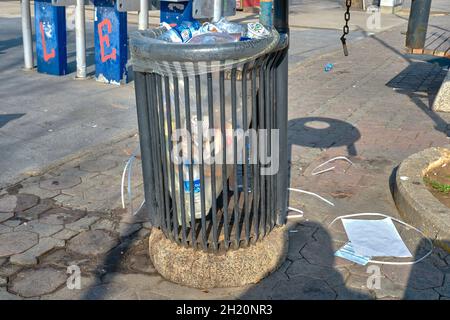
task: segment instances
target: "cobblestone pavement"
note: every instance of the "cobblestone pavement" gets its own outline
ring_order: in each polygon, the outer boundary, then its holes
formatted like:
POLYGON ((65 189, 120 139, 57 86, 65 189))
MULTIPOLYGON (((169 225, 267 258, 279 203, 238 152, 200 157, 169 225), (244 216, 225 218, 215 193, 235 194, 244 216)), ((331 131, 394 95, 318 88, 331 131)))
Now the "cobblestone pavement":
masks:
MULTIPOLYGON (((345 235, 340 224, 327 227, 335 216, 359 212, 379 212, 398 217, 391 195, 390 185, 395 167, 407 156, 430 146, 441 146, 448 143, 448 115, 431 113, 429 106, 445 73, 441 65, 416 61, 404 57, 400 52, 404 39, 401 27, 350 45, 350 57, 345 58, 340 51, 322 56, 291 69, 289 82, 291 186, 319 193, 334 202, 335 206, 331 207, 317 199, 304 195, 290 194, 290 205, 306 211, 302 220, 290 220, 288 259, 279 270, 256 285, 239 288, 200 290, 175 285, 160 277, 150 263, 147 252, 147 239, 151 229, 147 217, 141 212, 135 215, 121 208, 120 199, 121 172, 126 161, 137 145, 137 137, 124 140, 109 148, 103 148, 96 153, 67 163, 38 177, 31 177, 8 189, 0 190, 0 299, 227 299, 403 299, 450 299, 450 255, 436 247, 432 255, 420 263, 410 266, 362 267, 334 257, 333 252, 345 243, 345 235), (355 165, 337 162, 335 170, 316 176, 311 175, 312 168, 336 155, 347 155, 355 165), (81 290, 71 290, 66 286, 67 266, 78 265, 81 270, 81 290), (323 72, 323 66, 329 62, 335 63, 333 71, 323 72)), ((426 252, 426 242, 410 230, 399 228, 402 237, 418 259, 426 252)), ((134 208, 138 207, 142 199, 140 169, 136 167, 133 173, 134 208)))

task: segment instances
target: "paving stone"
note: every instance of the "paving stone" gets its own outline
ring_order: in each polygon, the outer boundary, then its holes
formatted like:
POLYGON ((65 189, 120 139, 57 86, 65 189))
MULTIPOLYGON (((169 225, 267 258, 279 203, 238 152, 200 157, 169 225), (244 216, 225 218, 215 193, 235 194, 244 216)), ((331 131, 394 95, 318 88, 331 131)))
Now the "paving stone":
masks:
POLYGON ((430 262, 425 260, 414 265, 411 271, 410 276, 408 280, 408 287, 415 289, 420 290, 437 287, 439 287, 443 284, 444 278, 444 274, 430 262))
POLYGON ((152 264, 152 263, 149 257, 149 255, 131 255, 128 259, 127 263, 129 264, 131 270, 144 273, 156 275, 158 273, 152 264))
POLYGON ((0 198, 0 212, 13 212, 16 207, 17 199, 18 198, 14 195, 7 195, 0 198))
POLYGON ((61 176, 54 177, 44 180, 39 183, 40 188, 48 190, 59 190, 68 189, 73 187, 81 183, 81 179, 79 177, 73 176, 59 175, 61 176))
POLYGON ((22 298, 16 295, 9 293, 6 288, 0 288, 0 301, 3 300, 21 300, 22 298))
POLYGON ((132 234, 141 229, 141 225, 137 223, 135 224, 119 223, 115 231, 118 232, 120 237, 123 238, 130 236, 132 234))
POLYGON ((309 263, 322 266, 329 267, 333 266, 334 262, 334 252, 331 246, 331 243, 327 244, 315 241, 316 242, 308 242, 305 246, 300 253, 309 263))
POLYGON ((442 296, 449 297, 450 299, 450 275, 447 275, 446 277, 446 281, 445 281, 443 286, 434 289, 442 296))
POLYGON ((60 194, 62 192, 59 190, 46 190, 39 187, 39 182, 36 182, 32 183, 28 183, 19 191, 19 195, 22 194, 29 194, 34 195, 42 199, 51 198, 52 198, 60 194))
POLYGON ((54 203, 52 200, 48 199, 40 199, 42 200, 38 204, 33 207, 22 212, 17 212, 16 215, 19 218, 21 218, 29 220, 34 220, 39 218, 40 214, 41 214, 53 208, 54 207, 54 203))
POLYGON ((367 290, 356 290, 352 288, 349 288, 344 285, 343 285, 338 286, 333 288, 337 295, 337 300, 369 300, 374 299, 373 295, 367 290))
POLYGON ((13 217, 14 215, 14 213, 12 212, 0 212, 0 223, 5 221, 13 217))
POLYGON ((11 276, 17 273, 22 270, 22 267, 17 265, 9 264, 11 263, 7 263, 1 266, 0 267, 0 276, 6 277, 6 278, 11 276))
POLYGON ((15 210, 16 212, 23 211, 24 211, 31 208, 39 203, 39 197, 35 195, 31 194, 27 194, 21 193, 17 195, 17 202, 15 210))
POLYGON ((54 208, 40 215, 39 222, 47 224, 53 224, 57 225, 64 224, 69 224, 79 220, 86 215, 86 212, 81 210, 72 210, 64 208, 54 208))
POLYGON ((144 222, 142 225, 143 228, 150 229, 152 228, 152 224, 149 222, 144 222))
POLYGON ((138 239, 142 239, 146 238, 150 235, 151 231, 151 230, 143 228, 139 230, 137 236, 138 239))
POLYGON ((95 277, 89 275, 89 276, 82 274, 80 279, 80 283, 81 289, 70 289, 66 286, 65 286, 54 292, 50 294, 41 296, 41 300, 77 300, 86 299, 88 296, 90 291, 94 290, 93 287, 101 285, 100 281, 95 277))
POLYGON ((439 298, 439 294, 435 291, 433 289, 417 290, 410 288, 406 288, 405 293, 404 291, 403 299, 408 300, 438 300, 439 298))
MULTIPOLYGON (((209 295, 202 290, 186 287, 164 280, 160 275, 134 274, 109 273, 104 276, 103 282, 108 285, 114 285, 121 289, 120 293, 132 287, 134 292, 148 291, 174 299, 206 299, 209 295)), ((118 293, 116 293, 110 289, 100 295, 104 297, 118 296, 118 293)), ((120 296, 126 296, 123 292, 120 296)))
POLYGON ((11 232, 13 229, 11 227, 1 224, 0 225, 0 234, 11 232))
POLYGON ((117 166, 117 162, 112 160, 106 159, 101 157, 97 159, 85 161, 80 164, 80 169, 84 171, 91 172, 99 172, 106 171, 113 168, 117 166))
POLYGON ((92 230, 83 232, 70 240, 67 248, 69 251, 83 255, 89 256, 90 255, 95 256, 107 253, 107 252, 118 245, 118 240, 105 231, 103 230, 92 230))
POLYGON ((35 233, 23 231, 18 232, 12 232, 0 235, 0 257, 10 256, 16 254, 23 252, 30 248, 38 243, 38 235, 35 233))
POLYGON ((42 223, 41 224, 38 220, 34 220, 27 223, 25 223, 15 228, 14 231, 29 231, 37 233, 41 237, 48 237, 60 231, 64 228, 62 225, 53 225, 42 223))
POLYGON ((102 219, 91 225, 91 230, 103 229, 104 230, 110 231, 112 232, 116 230, 116 224, 114 221, 107 219, 102 219))
POLYGON ((283 280, 277 283, 273 289, 271 295, 272 299, 289 300, 332 300, 336 298, 336 293, 329 287, 325 281, 314 279, 307 277, 299 276, 301 277, 296 277, 287 281, 283 280))
POLYGON ((11 220, 4 221, 3 224, 3 225, 7 227, 14 228, 22 224, 22 220, 15 219, 11 219, 11 220))
POLYGON ((291 279, 297 276, 303 276, 317 279, 326 281, 331 287, 339 286, 344 284, 344 280, 341 274, 337 272, 334 268, 330 267, 325 267, 317 265, 312 265, 304 259, 300 259, 295 261, 291 264, 286 272, 291 279))
POLYGON ((38 244, 26 251, 20 254, 14 255, 10 257, 10 263, 14 264, 26 266, 35 265, 38 263, 38 258, 44 254, 56 248, 62 248, 65 244, 65 240, 59 240, 51 238, 41 238, 38 244))
POLYGON ((89 227, 101 218, 94 216, 89 216, 87 217, 81 218, 81 219, 75 222, 67 224, 65 227, 68 229, 78 232, 89 230, 89 227))
MULTIPOLYGON (((380 283, 380 288, 374 288, 372 289, 377 299, 388 297, 400 297, 404 294, 405 290, 405 287, 398 284, 386 277, 382 277, 379 279, 380 283)), ((370 276, 369 273, 368 276, 370 276)))
POLYGON ((30 269, 20 272, 12 281, 10 285, 10 290, 15 293, 16 293, 25 298, 36 297, 53 292, 67 282, 67 276, 65 270, 60 270, 50 267, 45 267, 38 269, 30 269))
POLYGON ((59 232, 55 233, 57 234, 52 235, 52 239, 53 238, 61 240, 68 240, 72 238, 73 237, 79 233, 68 229, 64 229, 59 232))
POLYGON ((121 217, 121 222, 126 223, 131 223, 129 224, 135 223, 139 223, 150 222, 150 219, 149 214, 145 206, 145 204, 142 209, 136 214, 134 215, 128 211, 124 211, 123 215, 121 217))

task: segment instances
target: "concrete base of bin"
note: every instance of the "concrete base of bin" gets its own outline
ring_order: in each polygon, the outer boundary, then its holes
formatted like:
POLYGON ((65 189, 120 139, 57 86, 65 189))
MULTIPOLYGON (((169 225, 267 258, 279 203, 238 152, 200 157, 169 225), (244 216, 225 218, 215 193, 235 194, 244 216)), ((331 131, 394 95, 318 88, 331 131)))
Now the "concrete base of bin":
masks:
POLYGON ((186 286, 203 289, 214 288, 235 287, 257 283, 274 271, 285 261, 288 248, 288 237, 286 227, 277 227, 264 238, 264 239, 249 247, 216 254, 179 246, 175 243, 165 238, 164 234, 159 230, 153 229, 149 239, 149 249, 151 261, 158 272, 168 280, 186 286))

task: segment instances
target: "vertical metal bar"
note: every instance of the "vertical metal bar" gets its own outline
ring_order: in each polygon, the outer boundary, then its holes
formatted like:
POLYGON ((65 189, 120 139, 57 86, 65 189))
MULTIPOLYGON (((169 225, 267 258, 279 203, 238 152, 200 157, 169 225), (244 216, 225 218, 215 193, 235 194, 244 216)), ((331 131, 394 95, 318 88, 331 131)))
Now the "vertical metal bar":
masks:
POLYGON ((190 224, 192 247, 196 247, 196 236, 195 234, 196 230, 195 207, 195 196, 194 173, 194 167, 192 141, 192 130, 191 126, 190 105, 189 82, 189 77, 185 76, 184 79, 184 99, 186 119, 186 128, 189 134, 190 139, 187 141, 189 160, 188 172, 189 176, 189 186, 190 206, 190 210, 191 224, 190 224))
MULTIPOLYGON (((244 148, 243 171, 243 182, 244 204, 244 208, 243 206, 244 214, 245 242, 245 246, 249 244, 250 236, 250 225, 249 218, 250 216, 249 203, 248 166, 249 151, 248 148, 249 140, 247 135, 244 135, 244 148)), ((247 102, 248 96, 247 87, 247 83, 248 63, 243 65, 242 74, 242 111, 243 127, 244 131, 249 132, 248 117, 247 102)))
MULTIPOLYGON (((265 80, 265 86, 264 111, 266 119, 266 130, 267 137, 265 138, 266 148, 265 147, 267 157, 271 155, 271 129, 272 115, 270 111, 270 84, 271 80, 270 75, 271 64, 272 60, 270 54, 267 62, 266 69, 264 74, 265 80)), ((267 233, 270 229, 270 220, 272 213, 272 203, 273 197, 271 193, 271 176, 266 174, 263 178, 264 178, 266 185, 267 192, 266 199, 266 222, 265 229, 267 233)))
POLYGON ((138 29, 141 30, 146 30, 148 27, 148 11, 149 9, 148 4, 148 0, 140 0, 140 6, 139 15, 138 19, 139 19, 138 25, 138 29))
POLYGON ((237 128, 237 105, 236 82, 236 67, 233 67, 231 71, 231 108, 233 136, 233 159, 234 177, 233 190, 234 206, 233 208, 234 214, 235 244, 236 248, 238 248, 240 243, 240 225, 239 202, 238 204, 239 197, 237 169, 238 169, 237 160, 237 151, 238 153, 236 132, 237 128))
POLYGON ((142 160, 142 168, 144 180, 144 190, 147 210, 149 211, 151 224, 157 226, 155 215, 156 214, 155 207, 155 194, 153 184, 154 179, 151 164, 150 137, 148 105, 146 90, 147 87, 145 75, 143 73, 135 72, 135 87, 138 125, 140 137, 139 137, 142 160))
POLYGON ((226 150, 227 148, 226 129, 225 122, 226 124, 225 107, 225 77, 224 72, 222 69, 219 74, 219 81, 220 103, 220 119, 222 142, 222 151, 223 159, 222 170, 223 202, 222 209, 223 207, 224 231, 224 245, 226 249, 229 247, 229 235, 228 228, 229 224, 228 217, 228 193, 227 178, 228 180, 227 171, 227 154, 226 150))
POLYGON ((430 13, 431 5, 431 0, 413 0, 411 3, 411 7, 406 38, 406 47, 413 49, 420 49, 424 48, 425 44, 428 25, 430 13))
POLYGON ((85 5, 84 0, 77 0, 75 15, 75 25, 76 47, 76 63, 77 67, 76 76, 78 78, 86 78, 86 52, 85 29, 85 5))
MULTIPOLYGON (((265 57, 259 71, 259 98, 258 102, 259 112, 259 119, 260 129, 266 129, 265 104, 265 100, 266 95, 265 93, 266 89, 265 84, 265 70, 267 66, 267 58, 265 57)), ((260 221, 261 221, 260 225, 262 228, 262 236, 264 237, 266 233, 266 191, 265 176, 260 176, 260 194, 261 198, 260 221)), ((265 164, 265 151, 262 155, 259 151, 258 154, 258 158, 261 163, 265 164)), ((261 138, 265 137, 261 134, 263 133, 258 133, 258 152, 261 147, 261 138)), ((266 142, 264 138, 264 144, 266 142)), ((257 173, 260 175, 260 172, 257 173)))
POLYGON ((164 207, 167 232, 170 239, 173 239, 172 230, 172 225, 170 211, 170 204, 169 197, 170 199, 168 184, 169 179, 167 166, 170 159, 170 155, 171 154, 167 155, 166 140, 165 131, 164 106, 162 88, 162 79, 160 75, 155 75, 156 79, 156 87, 158 99, 158 104, 159 108, 155 112, 159 117, 159 125, 160 147, 162 170, 162 178, 161 183, 163 188, 162 192, 164 195, 164 207))
MULTIPOLYGON (((253 195, 252 199, 253 205, 253 213, 254 241, 255 243, 259 237, 259 202, 260 198, 259 179, 259 170, 258 147, 258 132, 255 136, 256 141, 252 140, 251 142, 252 146, 252 159, 254 164, 252 166, 252 171, 253 179, 252 183, 253 187, 253 195)), ((259 66, 260 59, 258 59, 252 69, 251 81, 252 89, 252 127, 257 133, 259 129, 258 113, 257 100, 257 74, 259 66)))
POLYGON ((276 67, 276 82, 275 89, 276 91, 277 125, 279 129, 279 171, 277 184, 278 188, 277 207, 279 211, 278 214, 278 224, 284 224, 286 220, 287 210, 287 190, 289 182, 288 179, 288 138, 287 134, 288 120, 288 85, 287 87, 288 79, 288 50, 286 49, 280 53, 280 57, 276 67))
POLYGON ((172 206, 173 228, 173 235, 177 243, 180 242, 178 234, 179 230, 179 227, 177 215, 177 210, 175 180, 175 173, 174 164, 171 158, 170 154, 173 150, 172 135, 172 117, 169 83, 169 77, 165 75, 164 79, 165 89, 164 93, 165 95, 166 113, 168 132, 167 138, 169 150, 169 165, 170 183, 172 194, 172 206))
MULTIPOLYGON (((198 157, 199 161, 200 177, 201 216, 201 227, 202 245, 205 250, 207 249, 206 224, 205 199, 205 187, 206 189, 205 180, 205 176, 203 158, 203 122, 201 100, 201 82, 200 75, 196 75, 195 78, 196 100, 197 123, 198 145, 198 149, 199 153, 198 157)), ((212 194, 211 197, 215 197, 212 194)))
MULTIPOLYGON (((179 191, 180 193, 180 210, 181 214, 182 232, 182 241, 184 245, 187 245, 186 224, 185 198, 184 196, 185 190, 184 190, 183 167, 183 163, 179 163, 178 166, 179 191)), ((174 91, 174 97, 176 125, 176 129, 181 129, 180 111, 179 90, 179 85, 177 77, 173 77, 174 91)), ((176 194, 176 192, 173 193, 176 194)))
POLYGON ((156 83, 155 74, 147 74, 147 91, 149 103, 149 124, 151 135, 151 144, 152 162, 155 185, 155 191, 157 202, 156 206, 157 208, 157 213, 160 220, 159 226, 167 237, 167 222, 164 216, 165 201, 162 195, 163 193, 164 185, 162 184, 161 167, 160 142, 159 141, 159 123, 156 111, 157 107, 156 83))
POLYGON ((34 66, 33 51, 32 32, 31 19, 30 0, 21 0, 21 11, 22 33, 23 40, 24 60, 24 68, 31 70, 34 66))
MULTIPOLYGON (((212 216, 213 232, 213 247, 216 251, 218 247, 218 234, 217 211, 217 204, 216 177, 215 154, 217 152, 215 149, 215 136, 212 134, 210 144, 210 150, 211 154, 209 156, 214 158, 214 161, 211 162, 211 180, 212 208, 211 212, 212 216)), ((215 129, 214 124, 213 94, 212 77, 211 72, 207 72, 207 77, 208 102, 209 130, 215 129)))
POLYGON ((274 1, 274 11, 273 24, 276 29, 279 33, 284 33, 288 34, 289 32, 289 0, 276 0, 278 1, 274 1))
MULTIPOLYGON (((280 57, 276 65, 276 76, 275 92, 277 120, 277 126, 279 129, 279 172, 277 182, 278 191, 277 194, 278 224, 284 224, 286 220, 287 210, 287 200, 288 176, 288 145, 287 141, 288 111, 288 47, 280 52, 280 57)), ((289 36, 289 0, 277 0, 274 4, 274 26, 280 34, 289 36)))

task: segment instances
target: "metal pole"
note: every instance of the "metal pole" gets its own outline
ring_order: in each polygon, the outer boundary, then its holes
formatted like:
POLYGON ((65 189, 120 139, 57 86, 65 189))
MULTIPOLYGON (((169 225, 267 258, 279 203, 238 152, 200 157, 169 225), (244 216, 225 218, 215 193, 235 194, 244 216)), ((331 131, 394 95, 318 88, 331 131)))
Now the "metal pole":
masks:
POLYGON ((222 18, 223 12, 223 0, 214 0, 214 13, 213 22, 217 22, 218 21, 222 18))
POLYGON ((406 47, 413 49, 420 49, 424 48, 425 44, 426 37, 429 18, 431 5, 431 0, 412 0, 411 5, 411 9, 409 18, 407 34, 406 39, 406 47))
POLYGON ((149 9, 148 4, 148 0, 140 0, 139 22, 138 30, 146 30, 148 27, 148 13, 149 9))
MULTIPOLYGON (((277 197, 278 201, 277 205, 278 213, 277 224, 284 224, 286 220, 287 210, 287 189, 289 185, 288 176, 288 139, 287 135, 288 121, 288 48, 286 48, 283 53, 276 70, 276 102, 278 118, 278 127, 280 130, 279 137, 280 141, 279 148, 279 155, 280 171, 278 177, 278 193, 277 197)), ((289 37, 289 0, 278 0, 274 2, 274 26, 281 35, 283 37, 289 37)))
POLYGON ((30 70, 34 68, 33 49, 32 34, 31 19, 30 0, 21 0, 21 15, 23 40, 24 60, 24 68, 30 70))
POLYGON ((76 78, 86 78, 86 53, 85 30, 85 5, 84 0, 77 0, 75 15, 75 23, 76 45, 76 59, 77 67, 76 78))

